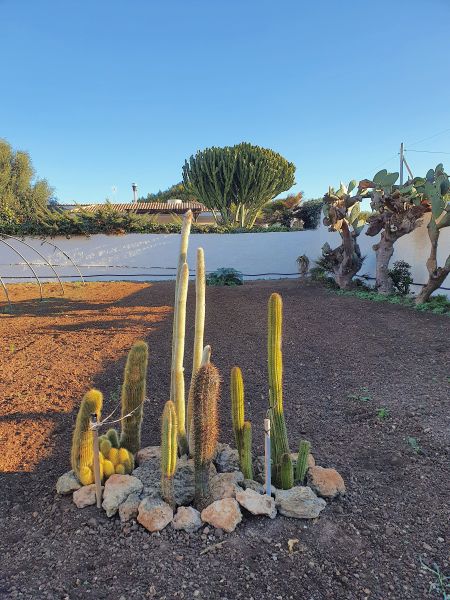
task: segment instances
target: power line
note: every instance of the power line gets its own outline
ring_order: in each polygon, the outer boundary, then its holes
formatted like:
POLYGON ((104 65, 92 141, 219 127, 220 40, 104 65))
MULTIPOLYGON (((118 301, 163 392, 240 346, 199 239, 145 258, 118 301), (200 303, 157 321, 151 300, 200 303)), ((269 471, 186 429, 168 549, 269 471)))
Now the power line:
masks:
POLYGON ((425 150, 419 150, 409 149, 405 149, 405 152, 427 153, 434 154, 450 155, 450 152, 431 151, 425 150))
POLYGON ((430 136, 417 141, 409 145, 410 146, 414 146, 425 141, 432 139, 441 135, 447 132, 450 132, 450 128, 448 128, 443 130, 442 130, 430 136))

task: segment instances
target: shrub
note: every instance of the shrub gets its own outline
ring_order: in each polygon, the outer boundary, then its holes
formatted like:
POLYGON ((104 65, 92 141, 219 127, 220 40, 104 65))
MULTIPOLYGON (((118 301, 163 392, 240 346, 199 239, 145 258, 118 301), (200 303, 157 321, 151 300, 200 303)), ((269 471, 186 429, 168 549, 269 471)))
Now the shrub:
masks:
POLYGON ((388 271, 390 277, 392 281, 393 285, 395 289, 399 294, 403 296, 408 295, 410 290, 410 286, 413 282, 410 270, 411 266, 406 261, 401 260, 394 262, 393 268, 388 271))
POLYGON ((206 281, 207 285, 216 286, 232 286, 243 285, 243 277, 242 273, 238 271, 233 268, 220 268, 215 271, 207 275, 206 281))
POLYGON ((323 205, 323 199, 313 199, 303 202, 302 204, 296 212, 295 216, 304 221, 303 229, 317 229, 319 224, 323 205))

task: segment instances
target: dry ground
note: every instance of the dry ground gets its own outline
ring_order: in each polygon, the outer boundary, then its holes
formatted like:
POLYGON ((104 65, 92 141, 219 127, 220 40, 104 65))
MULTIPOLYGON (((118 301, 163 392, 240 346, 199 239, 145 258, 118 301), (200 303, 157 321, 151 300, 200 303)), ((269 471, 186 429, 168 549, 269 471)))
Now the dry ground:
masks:
MULTIPOLYGON (((244 373, 248 417, 253 421, 255 452, 262 453, 262 422, 266 410, 267 380, 265 365, 266 303, 271 290, 281 292, 284 302, 285 408, 292 449, 303 436, 311 441, 318 464, 337 467, 347 482, 347 498, 330 504, 316 523, 279 518, 271 521, 248 517, 235 533, 219 538, 213 532, 189 536, 168 529, 157 535, 107 519, 92 506, 79 512, 68 498, 58 498, 53 490, 56 478, 69 467, 70 440, 79 400, 91 384, 105 391, 105 412, 116 405, 127 348, 139 337, 148 340, 151 357, 148 380, 150 401, 145 410, 143 444, 158 443, 160 413, 168 391, 173 284, 98 283, 66 286, 66 298, 57 298, 57 286, 46 285, 47 302, 39 303, 34 285, 10 286, 16 314, 0 316, 1 341, 0 386, 0 598, 140 599, 150 598, 279 599, 416 599, 441 597, 429 588, 434 576, 420 569, 420 559, 430 566, 436 562, 448 575, 449 461, 449 318, 419 313, 404 308, 333 295, 315 284, 301 285, 293 281, 250 282, 239 288, 207 288, 206 341, 213 346, 213 358, 224 377, 221 418, 222 441, 232 441, 227 377, 233 364, 240 365, 244 373), (287 540, 298 538, 295 554, 288 555, 287 540), (390 412, 385 420, 376 416, 382 406, 390 412), (210 553, 200 553, 217 542, 225 542, 210 553), (415 438, 420 451, 414 450, 407 438, 415 438)), ((193 295, 191 289, 188 309, 187 378, 192 344, 193 295)))

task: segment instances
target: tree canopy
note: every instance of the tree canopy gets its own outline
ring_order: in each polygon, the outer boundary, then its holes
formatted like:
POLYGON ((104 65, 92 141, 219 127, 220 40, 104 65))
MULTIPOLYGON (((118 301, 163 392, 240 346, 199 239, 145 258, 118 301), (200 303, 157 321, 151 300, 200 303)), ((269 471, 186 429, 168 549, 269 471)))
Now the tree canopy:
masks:
POLYGON ((39 211, 45 210, 53 196, 53 190, 44 179, 37 179, 28 153, 23 151, 15 151, 7 141, 0 139, 0 211, 5 215, 23 218, 29 218, 35 216, 39 211))
POLYGON ((187 190, 194 194, 202 203, 216 213, 221 215, 222 222, 226 225, 234 224, 244 227, 252 227, 259 212, 265 204, 294 185, 295 166, 275 151, 246 143, 242 143, 234 146, 208 148, 198 152, 185 161, 183 169, 183 180, 187 190))
POLYGON ((147 196, 139 198, 139 202, 166 202, 172 199, 179 199, 185 202, 198 201, 198 198, 191 192, 189 192, 183 182, 181 182, 171 186, 167 189, 162 191, 160 190, 155 193, 148 193, 147 196))

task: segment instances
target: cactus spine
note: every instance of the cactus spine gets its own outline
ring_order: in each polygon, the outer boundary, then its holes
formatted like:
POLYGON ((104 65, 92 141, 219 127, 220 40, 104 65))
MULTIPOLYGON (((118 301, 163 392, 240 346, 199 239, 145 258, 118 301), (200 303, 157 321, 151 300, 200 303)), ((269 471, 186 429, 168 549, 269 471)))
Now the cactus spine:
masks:
POLYGON ((195 503, 198 508, 202 508, 208 503, 209 487, 209 473, 210 465, 216 451, 218 436, 218 400, 220 392, 220 378, 217 368, 211 363, 207 363, 198 370, 194 380, 193 401, 194 460, 195 472, 195 503))
POLYGON ((292 459, 289 453, 284 453, 281 458, 280 478, 281 488, 284 489, 288 489, 292 488, 294 483, 292 459))
POLYGON ((245 421, 243 425, 242 434, 242 451, 240 455, 240 462, 241 470, 243 474, 245 479, 253 479, 252 456, 252 429, 250 421, 245 421))
POLYGON ((241 458, 243 446, 244 411, 244 389, 242 373, 239 367, 233 367, 231 371, 230 392, 231 390, 231 401, 232 423, 235 440, 239 455, 241 458))
POLYGON ((196 372, 200 367, 202 363, 204 336, 205 310, 205 293, 206 285, 204 252, 202 248, 197 248, 196 278, 196 301, 195 324, 195 330, 193 356, 192 373, 188 398, 187 417, 187 426, 189 438, 189 447, 193 437, 191 434, 193 384, 196 372))
POLYGON ((311 446, 310 441, 302 440, 299 445, 299 449, 297 461, 296 466, 296 479, 301 485, 304 482, 308 468, 308 459, 310 451, 311 446))
POLYGON ((173 478, 176 470, 177 456, 177 422, 175 406, 172 401, 168 401, 165 405, 162 417, 161 442, 161 489, 163 498, 171 507, 175 506, 173 490, 173 478))
POLYGON ((103 396, 101 392, 95 389, 91 389, 85 395, 81 403, 79 411, 77 416, 75 428, 73 435, 71 453, 71 467, 82 484, 93 483, 92 465, 93 463, 93 433, 90 427, 90 416, 95 413, 99 422, 100 420, 103 401, 103 396))
POLYGON ((277 487, 282 486, 284 490, 292 487, 292 483, 287 487, 288 483, 293 480, 293 466, 284 459, 285 465, 283 471, 282 466, 283 455, 290 453, 286 425, 284 415, 282 394, 283 374, 282 351, 282 300, 280 294, 274 293, 270 296, 268 307, 268 365, 269 387, 269 402, 272 436, 272 451, 274 482, 277 487))
POLYGON ((124 375, 124 380, 122 388, 122 427, 120 441, 120 446, 123 446, 133 454, 137 452, 140 448, 142 419, 143 415, 143 403, 145 399, 146 387, 146 381, 148 358, 148 345, 143 341, 138 341, 132 347, 128 355, 124 375))

